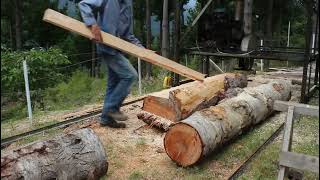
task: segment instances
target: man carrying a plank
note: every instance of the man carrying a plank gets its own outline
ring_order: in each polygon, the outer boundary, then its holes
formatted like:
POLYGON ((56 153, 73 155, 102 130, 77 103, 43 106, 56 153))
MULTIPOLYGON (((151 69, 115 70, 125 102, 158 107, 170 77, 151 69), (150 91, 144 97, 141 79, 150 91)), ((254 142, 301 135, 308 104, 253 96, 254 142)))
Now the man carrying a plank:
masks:
POLYGON ((108 78, 107 87, 100 123, 101 125, 116 128, 125 128, 126 124, 116 121, 124 121, 129 118, 121 112, 120 109, 121 104, 130 92, 130 88, 132 84, 137 78, 137 72, 124 55, 119 51, 105 45, 101 44, 102 40, 100 29, 105 32, 109 33, 120 38, 130 42, 140 47, 143 47, 140 41, 132 34, 132 21, 133 17, 132 8, 132 0, 83 0, 79 2, 79 7, 83 21, 91 30, 94 37, 92 40, 97 41, 97 51, 102 58, 102 61, 106 63, 108 71, 108 78))

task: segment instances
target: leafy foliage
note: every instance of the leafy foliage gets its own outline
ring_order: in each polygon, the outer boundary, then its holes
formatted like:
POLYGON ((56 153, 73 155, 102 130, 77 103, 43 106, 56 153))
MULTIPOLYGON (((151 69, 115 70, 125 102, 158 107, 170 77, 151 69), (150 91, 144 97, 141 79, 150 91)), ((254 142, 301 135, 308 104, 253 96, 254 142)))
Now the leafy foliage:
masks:
POLYGON ((23 61, 26 60, 28 66, 29 76, 30 90, 39 90, 56 85, 59 82, 64 79, 63 71, 57 68, 61 66, 69 63, 67 56, 62 53, 61 49, 55 48, 49 48, 48 50, 40 49, 32 49, 29 51, 23 51, 21 52, 8 50, 2 51, 1 56, 1 94, 4 93, 23 92, 24 90, 23 61))

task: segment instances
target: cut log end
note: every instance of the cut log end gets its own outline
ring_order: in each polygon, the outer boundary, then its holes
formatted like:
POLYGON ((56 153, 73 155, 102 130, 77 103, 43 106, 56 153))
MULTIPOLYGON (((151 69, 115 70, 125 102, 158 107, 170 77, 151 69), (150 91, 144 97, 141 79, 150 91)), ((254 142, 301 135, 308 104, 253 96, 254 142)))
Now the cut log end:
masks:
POLYGON ((184 167, 189 166, 197 162, 201 157, 203 149, 202 146, 202 142, 200 137, 198 133, 194 128, 187 124, 183 123, 178 123, 170 129, 169 130, 166 135, 164 139, 164 145, 166 152, 171 159, 178 164, 184 167))

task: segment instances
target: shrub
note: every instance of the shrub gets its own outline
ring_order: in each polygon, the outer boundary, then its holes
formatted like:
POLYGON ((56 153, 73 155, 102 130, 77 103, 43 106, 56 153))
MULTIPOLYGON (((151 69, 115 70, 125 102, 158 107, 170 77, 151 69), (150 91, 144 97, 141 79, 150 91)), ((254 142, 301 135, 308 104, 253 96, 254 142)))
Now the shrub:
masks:
POLYGON ((30 89, 31 91, 35 91, 42 90, 48 87, 52 87, 63 79, 64 77, 62 70, 57 67, 70 63, 67 56, 63 54, 61 50, 56 48, 51 48, 47 50, 41 49, 32 49, 29 51, 15 51, 5 50, 1 52, 1 94, 5 93, 22 92, 24 91, 24 86, 23 65, 22 61, 26 60, 28 66, 30 89))

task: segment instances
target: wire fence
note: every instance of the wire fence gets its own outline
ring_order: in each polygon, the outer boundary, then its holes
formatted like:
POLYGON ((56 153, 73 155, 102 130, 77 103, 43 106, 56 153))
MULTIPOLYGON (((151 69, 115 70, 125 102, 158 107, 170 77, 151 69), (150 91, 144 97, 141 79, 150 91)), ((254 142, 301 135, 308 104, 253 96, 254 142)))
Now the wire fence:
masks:
MULTIPOLYGON (((54 68, 52 69, 58 70, 62 70, 72 67, 80 65, 91 61, 98 60, 98 61, 101 60, 101 57, 96 57, 98 58, 93 58, 81 61, 77 63, 72 64, 61 67, 54 68)), ((1 92, 1 96, 7 95, 5 96, 10 96, 14 95, 17 96, 24 92, 25 94, 25 90, 24 90, 20 92, 1 92)), ((32 80, 34 81, 38 81, 40 80, 53 79, 57 77, 42 77, 44 78, 38 78, 32 80)), ((32 90, 29 92, 33 93, 37 91, 36 90, 32 90)), ((75 55, 86 54, 88 53, 86 53, 80 53, 78 54, 75 55)), ((23 73, 23 72, 24 71, 20 72, 23 73)))

